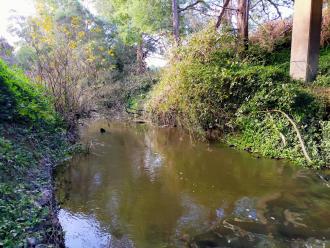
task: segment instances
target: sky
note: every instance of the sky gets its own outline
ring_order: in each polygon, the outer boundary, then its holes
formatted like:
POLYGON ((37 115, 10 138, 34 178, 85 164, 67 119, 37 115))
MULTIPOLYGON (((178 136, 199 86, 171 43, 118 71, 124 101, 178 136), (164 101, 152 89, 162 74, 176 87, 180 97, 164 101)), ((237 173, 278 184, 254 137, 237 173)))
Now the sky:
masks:
MULTIPOLYGON (((29 16, 34 14, 35 12, 33 0, 0 0, 0 37, 6 38, 8 42, 12 45, 17 41, 18 41, 17 37, 13 36, 7 31, 8 27, 11 23, 9 19, 13 14, 23 16, 29 16)), ((147 58, 148 65, 153 66, 159 67, 165 66, 166 62, 162 56, 158 54, 153 54, 147 58)), ((82 0, 83 4, 93 12, 96 13, 95 8, 93 8, 92 0, 82 0)), ((291 14, 291 10, 287 10, 283 12, 285 16, 291 14)))
MULTIPOLYGON (((0 0, 0 37, 5 37, 8 41, 12 45, 18 40, 7 31, 8 27, 11 23, 10 18, 12 15, 29 16, 33 15, 35 12, 34 3, 33 5, 33 0, 0 0)), ((89 8, 92 12, 96 12, 92 5, 92 0, 83 0, 84 5, 89 8)))
MULTIPOLYGON (((18 38, 12 35, 8 31, 8 27, 11 22, 9 17, 13 15, 28 16, 34 15, 35 11, 33 0, 0 0, 0 37, 4 37, 12 45, 19 40, 18 38)), ((162 67, 167 63, 162 56, 158 54, 152 54, 146 59, 148 66, 162 67)), ((92 4, 92 0, 83 0, 83 4, 93 12, 96 13, 95 9, 92 4)))
POLYGON ((34 7, 33 0, 0 0, 0 35, 1 37, 5 37, 9 42, 9 43, 13 44, 17 39, 8 33, 7 30, 10 23, 9 17, 13 15, 13 10, 16 10, 15 15, 19 15, 26 16, 33 15, 35 12, 34 7))

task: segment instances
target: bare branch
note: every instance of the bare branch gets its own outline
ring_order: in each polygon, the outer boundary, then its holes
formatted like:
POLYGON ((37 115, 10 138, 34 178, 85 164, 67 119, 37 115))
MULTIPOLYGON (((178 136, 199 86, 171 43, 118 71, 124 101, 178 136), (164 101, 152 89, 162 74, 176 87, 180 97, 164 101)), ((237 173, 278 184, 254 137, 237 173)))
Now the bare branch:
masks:
POLYGON ((266 0, 276 9, 278 16, 278 18, 282 18, 281 12, 280 11, 278 5, 271 0, 266 0))
POLYGON ((197 0, 197 1, 191 4, 186 6, 187 7, 181 8, 179 8, 179 13, 183 12, 187 10, 191 9, 197 5, 201 3, 206 4, 203 0, 197 0))

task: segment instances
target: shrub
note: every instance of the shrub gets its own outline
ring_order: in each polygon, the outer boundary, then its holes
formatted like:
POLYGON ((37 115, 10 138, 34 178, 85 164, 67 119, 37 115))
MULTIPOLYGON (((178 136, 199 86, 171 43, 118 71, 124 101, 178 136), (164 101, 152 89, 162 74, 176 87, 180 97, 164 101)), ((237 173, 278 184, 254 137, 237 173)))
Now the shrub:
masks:
POLYGON ((42 234, 37 232, 33 228, 39 225, 46 219, 49 208, 42 208, 37 205, 37 196, 33 195, 26 187, 26 186, 20 183, 15 185, 5 184, 0 182, 0 247, 27 247, 26 238, 32 235, 37 236, 37 238, 41 238, 42 234), (31 194, 27 194, 28 191, 31 194))
POLYGON ((157 71, 148 71, 143 74, 138 75, 130 74, 132 75, 127 75, 115 81, 101 87, 97 93, 101 105, 114 110, 122 110, 126 107, 133 108, 140 108, 140 104, 137 102, 144 101, 146 93, 150 90, 153 85, 159 80, 159 76, 157 71))
MULTIPOLYGON (((330 77, 330 49, 328 48, 324 48, 326 49, 322 49, 320 53, 319 66, 318 76, 323 78, 326 77, 330 77)), ((323 81, 323 86, 330 86, 330 83, 328 82, 324 83, 323 81)), ((318 83, 317 81, 316 83, 318 83)))
MULTIPOLYGON (((54 110, 51 98, 47 97, 46 92, 44 88, 29 81, 22 72, 15 69, 11 69, 0 60, 0 180, 0 247, 28 247, 27 238, 35 238, 39 241, 48 243, 49 235, 54 228, 50 220, 52 208, 45 205, 41 206, 39 203, 42 191, 51 184, 51 166, 66 158, 70 154, 69 144, 64 131, 54 110)), ((56 242, 49 239, 49 243, 56 242)))
POLYGON ((40 86, 29 81, 22 71, 10 69, 1 59, 0 62, 0 107, 5 111, 0 114, 0 119, 5 120, 12 120, 30 122, 34 123, 39 122, 54 123, 56 120, 56 115, 50 98, 46 96, 46 91, 40 86))
POLYGON ((211 130, 226 141, 237 146, 272 157, 283 158, 289 158, 299 163, 306 161, 302 151, 302 145, 297 136, 302 136, 302 142, 313 162, 318 165, 325 164, 319 159, 321 152, 321 130, 320 123, 324 116, 324 106, 309 90, 299 83, 291 80, 286 70, 282 66, 267 65, 264 60, 260 63, 251 57, 251 50, 244 54, 237 50, 235 38, 227 34, 220 34, 211 29, 206 29, 192 36, 184 46, 178 48, 174 51, 169 65, 164 71, 159 84, 155 86, 150 95, 146 107, 150 118, 157 123, 165 125, 179 125, 203 138, 211 130), (298 128, 298 134, 290 121, 293 121, 298 128))
POLYGON ((276 67, 265 67, 257 65, 252 65, 249 60, 241 57, 236 49, 236 43, 235 38, 229 35, 221 35, 212 29, 207 29, 193 36, 184 47, 181 47, 174 51, 169 67, 164 71, 160 84, 156 86, 151 94, 149 102, 147 106, 152 118, 163 124, 180 125, 193 130, 197 130, 201 133, 210 128, 217 127, 223 130, 231 127, 230 122, 234 117, 236 112, 243 103, 250 99, 261 87, 265 87, 273 84, 278 81, 289 82, 289 77, 285 75, 285 72, 276 67))
POLYGON ((252 34, 250 41, 253 44, 257 44, 269 52, 280 50, 284 48, 289 48, 291 44, 292 24, 292 20, 278 20, 274 21, 271 21, 264 24, 259 27, 257 31, 252 34))
POLYGON ((326 46, 330 45, 330 13, 329 9, 325 9, 323 12, 322 24, 321 33, 321 46, 324 47, 328 47, 326 46))
POLYGON ((290 159, 300 164, 306 164, 306 158, 302 151, 302 145, 306 146, 307 154, 316 165, 324 165, 324 161, 320 158, 322 151, 320 140, 322 139, 321 134, 322 132, 320 124, 324 114, 324 109, 322 103, 307 90, 297 83, 292 82, 291 84, 279 84, 267 87, 257 92, 251 100, 243 104, 237 112, 237 118, 234 122, 240 131, 228 137, 228 142, 243 149, 247 149, 252 152, 258 153, 269 157, 290 159), (299 135, 297 133, 289 119, 283 113, 287 114, 289 117, 298 127, 299 135), (300 134, 302 137, 303 145, 298 138, 300 134))
POLYGON ((319 65, 319 72, 317 78, 315 82, 313 82, 312 87, 313 93, 319 97, 325 104, 328 117, 327 120, 330 118, 330 62, 329 64, 330 58, 330 51, 329 47, 322 50, 321 49, 321 53, 319 65))
POLYGON ((325 121, 321 123, 322 129, 322 141, 321 145, 322 149, 321 148, 322 153, 322 157, 327 165, 329 165, 330 163, 330 121, 325 121))
MULTIPOLYGON (((289 49, 291 46, 292 34, 292 30, 293 26, 292 19, 285 19, 283 20, 276 20, 267 22, 259 26, 255 32, 251 34, 250 41, 253 45, 257 45, 263 49, 269 52, 280 51, 284 49, 289 49)), ((323 49, 329 45, 330 45, 330 12, 327 8, 323 12, 321 32, 321 37, 320 44, 323 49)))

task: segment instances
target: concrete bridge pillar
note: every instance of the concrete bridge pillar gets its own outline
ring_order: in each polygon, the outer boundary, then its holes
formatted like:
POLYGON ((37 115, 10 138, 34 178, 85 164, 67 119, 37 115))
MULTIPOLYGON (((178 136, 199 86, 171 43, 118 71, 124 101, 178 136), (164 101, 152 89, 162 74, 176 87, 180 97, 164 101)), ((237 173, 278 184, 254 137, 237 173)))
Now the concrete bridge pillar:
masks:
POLYGON ((323 0, 295 0, 293 23, 292 45, 291 52, 290 75, 295 79, 303 80, 306 82, 310 82, 314 80, 317 74, 319 57, 321 24, 322 18, 322 6, 323 0))

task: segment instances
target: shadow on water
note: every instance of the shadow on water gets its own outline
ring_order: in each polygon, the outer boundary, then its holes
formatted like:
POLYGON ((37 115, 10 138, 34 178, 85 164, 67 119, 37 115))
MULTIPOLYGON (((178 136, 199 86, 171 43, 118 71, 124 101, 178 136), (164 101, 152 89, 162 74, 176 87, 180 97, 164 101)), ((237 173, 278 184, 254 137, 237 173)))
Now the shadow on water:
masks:
POLYGON ((191 141, 187 135, 176 129, 155 128, 144 125, 131 125, 123 123, 109 123, 99 120, 83 130, 82 141, 91 143, 91 154, 86 156, 76 156, 70 164, 59 169, 57 173, 57 196, 62 208, 59 217, 66 234, 66 246, 71 247, 146 247, 303 247, 307 245, 314 247, 330 247, 330 189, 317 178, 313 172, 296 168, 283 161, 257 159, 244 152, 240 152, 218 145, 210 145, 191 141), (106 132, 100 133, 100 128, 104 128, 106 132))

